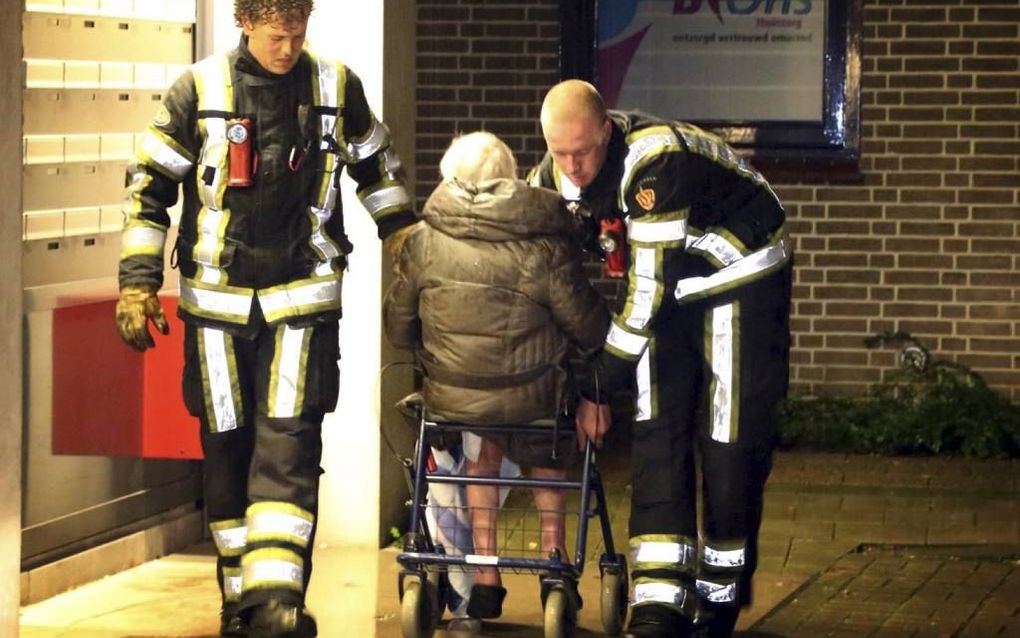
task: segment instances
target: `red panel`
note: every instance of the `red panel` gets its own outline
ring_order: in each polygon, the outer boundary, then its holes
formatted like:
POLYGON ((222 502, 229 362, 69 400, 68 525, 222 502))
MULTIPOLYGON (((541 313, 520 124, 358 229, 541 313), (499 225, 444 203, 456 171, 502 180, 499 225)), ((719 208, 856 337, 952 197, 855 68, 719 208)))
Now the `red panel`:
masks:
POLYGON ((96 302, 56 309, 53 313, 52 400, 52 452, 56 454, 132 456, 156 458, 201 458, 197 421, 186 412, 181 396, 181 374, 183 359, 183 325, 176 316, 176 297, 160 297, 171 328, 170 335, 154 334, 157 346, 143 354, 135 352, 121 341, 115 327, 115 301, 96 302))

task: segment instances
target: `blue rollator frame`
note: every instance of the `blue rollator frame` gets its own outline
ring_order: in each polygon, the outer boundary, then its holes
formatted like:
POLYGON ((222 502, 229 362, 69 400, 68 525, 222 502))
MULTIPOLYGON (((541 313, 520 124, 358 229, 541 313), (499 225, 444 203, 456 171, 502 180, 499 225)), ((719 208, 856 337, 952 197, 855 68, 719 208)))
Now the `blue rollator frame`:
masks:
POLYGON ((588 519, 598 517, 605 549, 599 560, 601 583, 600 609, 604 631, 610 636, 621 633, 627 609, 628 584, 626 558, 615 550, 603 485, 595 463, 592 441, 586 441, 580 480, 453 476, 430 472, 427 467, 430 441, 442 433, 485 432, 503 434, 531 434, 548 430, 551 442, 558 427, 553 421, 542 421, 521 425, 482 426, 429 420, 419 411, 419 430, 413 460, 405 460, 411 486, 409 533, 405 536, 403 550, 397 557, 402 569, 398 577, 403 638, 431 638, 442 615, 447 585, 439 575, 452 568, 467 569, 484 565, 510 570, 540 573, 542 585, 550 591, 545 602, 545 638, 569 638, 575 629, 577 610, 564 587, 567 579, 578 580, 582 573, 585 561, 588 519), (580 504, 573 562, 566 560, 554 549, 547 558, 459 555, 447 554, 442 546, 435 543, 424 513, 429 483, 460 485, 485 485, 506 488, 542 488, 580 491, 580 504))

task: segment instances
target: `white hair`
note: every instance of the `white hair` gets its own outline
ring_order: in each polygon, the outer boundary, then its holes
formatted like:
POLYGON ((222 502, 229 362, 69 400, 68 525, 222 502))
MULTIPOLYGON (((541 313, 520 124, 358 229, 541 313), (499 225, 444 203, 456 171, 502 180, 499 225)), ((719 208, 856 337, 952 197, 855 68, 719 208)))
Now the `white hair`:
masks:
POLYGON ((501 178, 512 179, 516 178, 517 164, 513 154, 509 147, 496 136, 488 132, 480 131, 459 136, 454 139, 442 158, 440 164, 440 171, 444 180, 455 179, 477 183, 485 180, 501 178))

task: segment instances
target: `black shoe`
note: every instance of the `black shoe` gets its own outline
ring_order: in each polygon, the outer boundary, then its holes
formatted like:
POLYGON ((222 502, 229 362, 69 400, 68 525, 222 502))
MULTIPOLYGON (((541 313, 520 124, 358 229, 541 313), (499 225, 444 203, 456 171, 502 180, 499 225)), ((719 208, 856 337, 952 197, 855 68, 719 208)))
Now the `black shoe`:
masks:
POLYGON ((507 592, 503 586, 474 584, 471 589, 467 609, 467 613, 469 617, 480 619, 492 619, 500 617, 502 613, 502 604, 507 592))
POLYGON ((314 638, 317 634, 317 626, 313 617, 304 610, 302 606, 288 603, 277 600, 271 600, 254 608, 249 625, 248 638, 314 638))
POLYGON ((583 600, 579 593, 576 580, 572 578, 563 578, 562 581, 541 579, 540 582, 540 596, 542 608, 544 611, 549 593, 556 584, 562 583, 563 588, 572 604, 575 611, 579 610, 583 608, 583 600))
POLYGON ((227 607, 220 611, 220 625, 219 636, 248 636, 248 625, 237 611, 231 607, 227 607))
POLYGON ((688 638, 693 636, 693 625, 689 619, 677 611, 663 605, 646 603, 632 608, 631 617, 626 633, 626 638, 688 638))

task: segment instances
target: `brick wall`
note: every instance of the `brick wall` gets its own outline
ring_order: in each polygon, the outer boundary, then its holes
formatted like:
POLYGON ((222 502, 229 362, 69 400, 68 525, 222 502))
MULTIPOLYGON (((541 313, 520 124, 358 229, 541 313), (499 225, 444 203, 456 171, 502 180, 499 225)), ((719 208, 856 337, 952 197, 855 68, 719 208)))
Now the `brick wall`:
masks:
MULTIPOLYGON (((1020 28, 1020 0, 865 0, 862 94, 862 157, 858 174, 769 176, 787 207, 798 251, 793 323, 794 345, 791 375, 795 391, 804 394, 860 394, 894 362, 894 349, 865 350, 862 339, 881 330, 906 331, 921 339, 933 354, 972 366, 997 388, 1020 401, 1020 223, 1020 28)), ((543 151, 537 116, 543 92, 558 79, 558 0, 417 0, 418 197, 423 199, 436 183, 438 159, 454 133, 484 128, 503 136, 517 152, 521 167, 530 167, 543 151)))

